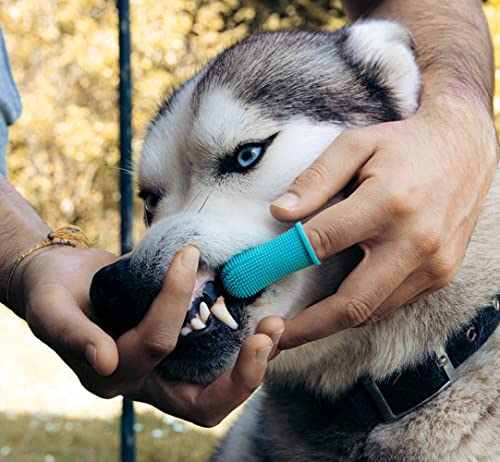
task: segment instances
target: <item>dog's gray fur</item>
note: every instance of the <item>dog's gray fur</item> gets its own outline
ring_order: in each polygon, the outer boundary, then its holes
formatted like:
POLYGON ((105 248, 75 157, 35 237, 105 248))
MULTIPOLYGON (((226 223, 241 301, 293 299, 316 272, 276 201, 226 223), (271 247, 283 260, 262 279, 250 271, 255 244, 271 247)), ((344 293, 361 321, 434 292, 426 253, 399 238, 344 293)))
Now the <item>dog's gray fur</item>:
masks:
MULTIPOLYGON (((200 247, 204 265, 215 268, 243 249, 262 243, 286 229, 269 215, 269 202, 283 193, 291 182, 339 134, 349 128, 408 117, 416 111, 419 85, 410 34, 400 25, 387 22, 364 22, 333 33, 290 32, 256 34, 217 56, 167 101, 149 127, 139 168, 139 184, 146 195, 156 195, 159 200, 152 215, 153 226, 130 258, 130 266, 137 276, 137 287, 146 284, 157 292, 163 274, 176 250, 189 241, 200 247), (257 168, 248 173, 229 173, 217 167, 243 142, 265 139, 279 132, 257 168)), ((458 274, 449 286, 417 302, 409 304, 378 323, 350 330, 283 353, 270 364, 265 386, 252 401, 217 452, 214 462, 257 462, 263 460, 256 438, 264 431, 272 447, 274 461, 463 462, 500 460, 500 417, 498 407, 500 396, 500 334, 496 331, 485 345, 459 369, 458 382, 420 409, 391 425, 380 425, 368 434, 347 434, 330 425, 326 404, 361 376, 368 374, 377 379, 416 362, 440 345, 450 332, 467 322, 500 287, 500 180, 496 177, 458 274)), ((211 380, 233 364, 239 346, 260 320, 271 313, 289 317, 332 292, 360 258, 359 250, 352 248, 328 260, 322 267, 305 270, 275 284, 253 303, 238 310, 241 329, 199 337, 163 363, 165 372, 176 377, 201 382, 211 380)))

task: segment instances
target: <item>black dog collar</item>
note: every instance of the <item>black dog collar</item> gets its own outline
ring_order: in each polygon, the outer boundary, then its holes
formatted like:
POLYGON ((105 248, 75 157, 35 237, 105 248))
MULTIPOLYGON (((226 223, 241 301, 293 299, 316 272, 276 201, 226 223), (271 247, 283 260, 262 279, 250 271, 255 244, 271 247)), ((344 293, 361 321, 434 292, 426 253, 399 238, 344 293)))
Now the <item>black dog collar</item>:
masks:
POLYGON ((493 297, 491 304, 482 308, 470 322, 452 334, 439 350, 433 352, 420 363, 412 367, 394 372, 382 380, 374 380, 368 377, 363 377, 335 402, 332 409, 335 420, 341 420, 346 427, 351 427, 355 431, 369 431, 379 424, 393 422, 415 410, 435 397, 456 380, 456 369, 483 345, 500 323, 500 293, 493 297))
MULTIPOLYGON (((485 343, 500 323, 500 294, 496 294, 492 299, 490 304, 480 309, 472 320, 450 335, 439 350, 431 353, 421 362, 415 366, 396 371, 383 379, 375 381, 367 376, 358 381, 334 401, 324 397, 309 397, 305 390, 297 389, 287 390, 285 394, 277 386, 275 399, 279 400, 282 395, 285 402, 301 402, 311 410, 311 425, 323 426, 334 434, 368 435, 377 425, 391 423, 410 413, 431 400, 455 381, 457 376, 456 369, 485 343)), ((270 462, 274 460, 274 448, 266 428, 269 424, 264 413, 259 416, 259 430, 254 439, 257 453, 261 455, 261 462, 270 462)), ((266 385, 272 389, 273 385, 266 385)))

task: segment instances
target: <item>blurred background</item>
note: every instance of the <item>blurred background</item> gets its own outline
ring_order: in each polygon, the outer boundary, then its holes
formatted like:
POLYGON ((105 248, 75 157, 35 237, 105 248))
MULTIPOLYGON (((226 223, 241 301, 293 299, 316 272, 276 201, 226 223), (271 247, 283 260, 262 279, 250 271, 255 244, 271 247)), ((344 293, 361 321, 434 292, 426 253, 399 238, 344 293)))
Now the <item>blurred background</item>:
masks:
MULTIPOLYGON (((100 0, 0 1, 0 25, 3 29, 24 108, 22 116, 12 129, 8 158, 9 178, 53 229, 68 223, 80 225, 106 249, 119 252, 118 128, 117 85, 118 38, 115 2, 100 0)), ((85 391, 69 368, 33 336, 24 323, 0 305, 0 461, 33 462, 77 461, 92 462, 118 460, 118 420, 120 400, 102 400, 85 391)), ((225 47, 255 31, 304 26, 329 30, 342 26, 346 22, 338 0, 219 0, 131 0, 133 92, 134 158, 138 156, 145 127, 161 100, 205 62, 225 47)), ((211 430, 203 430, 152 410, 144 405, 140 407, 135 428, 138 441, 138 462, 203 460, 229 426, 230 420, 211 430)), ((500 0, 485 2, 484 9, 489 22, 497 58, 500 53, 500 0)), ((141 205, 137 202, 135 234, 136 243, 144 231, 141 205)), ((496 120, 499 128, 500 96, 495 96, 496 120)))

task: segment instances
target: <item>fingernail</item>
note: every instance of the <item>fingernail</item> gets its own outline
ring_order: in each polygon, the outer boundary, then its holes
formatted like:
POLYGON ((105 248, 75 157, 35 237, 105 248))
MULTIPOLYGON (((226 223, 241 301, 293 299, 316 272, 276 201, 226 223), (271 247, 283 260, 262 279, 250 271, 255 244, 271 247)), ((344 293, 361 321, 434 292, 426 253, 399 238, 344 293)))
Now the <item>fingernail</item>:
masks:
POLYGON ((257 350, 255 360, 256 358, 256 362, 262 365, 266 364, 270 354, 273 347, 272 346, 268 346, 257 350))
POLYGON ((96 372, 100 373, 99 372, 97 368, 96 357, 96 347, 93 345, 88 345, 86 348, 85 352, 85 356, 88 362, 96 372))
POLYGON ((280 208, 287 209, 292 209, 296 206, 297 206, 300 200, 299 196, 294 193, 292 193, 288 192, 274 201, 273 204, 274 205, 280 208))
POLYGON ((196 247, 189 245, 184 248, 183 250, 181 262, 187 269, 192 270, 196 270, 199 262, 200 252, 196 247))
POLYGON ((273 342, 273 346, 277 346, 282 335, 284 331, 284 329, 280 330, 282 331, 278 331, 276 332, 271 334, 271 338, 273 342))

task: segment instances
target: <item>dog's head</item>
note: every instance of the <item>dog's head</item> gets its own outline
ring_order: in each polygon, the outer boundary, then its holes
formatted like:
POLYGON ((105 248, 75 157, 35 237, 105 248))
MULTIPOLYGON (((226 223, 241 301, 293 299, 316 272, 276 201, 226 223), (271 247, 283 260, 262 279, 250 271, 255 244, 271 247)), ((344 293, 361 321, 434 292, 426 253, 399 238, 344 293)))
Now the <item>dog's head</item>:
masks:
POLYGON ((221 53, 175 92, 163 105, 148 127, 138 173, 140 192, 145 204, 145 215, 150 228, 134 252, 95 275, 91 292, 94 303, 111 325, 129 329, 140 320, 160 289, 166 270, 176 252, 190 242, 201 250, 201 263, 195 290, 177 348, 160 366, 169 377, 198 382, 211 380, 232 365, 242 341, 255 330, 257 323, 267 315, 290 316, 333 291, 360 258, 360 250, 350 249, 324 263, 319 269, 307 269, 283 279, 250 300, 235 300, 223 292, 218 276, 221 268, 233 255, 271 239, 289 227, 274 220, 269 211, 269 203, 284 193, 291 182, 343 131, 349 128, 405 118, 415 112, 418 95, 418 74, 412 51, 412 39, 407 30, 395 23, 372 21, 344 28, 334 33, 292 32, 261 33, 250 37, 221 53))

